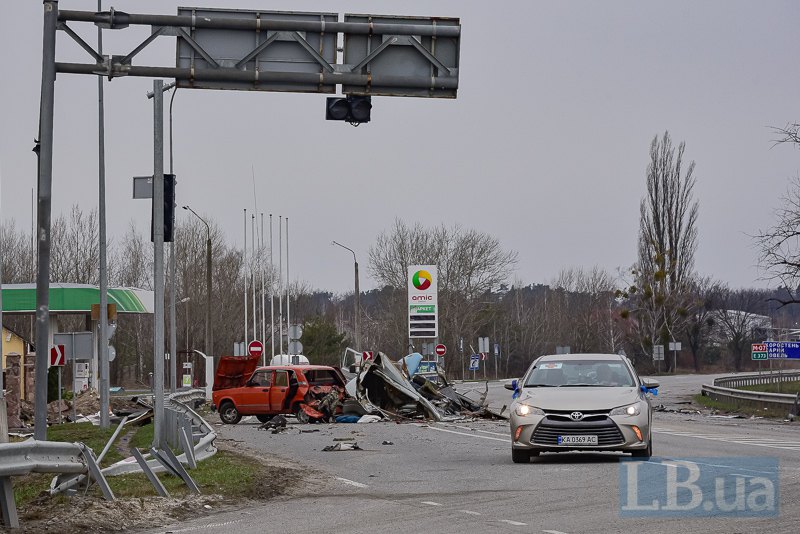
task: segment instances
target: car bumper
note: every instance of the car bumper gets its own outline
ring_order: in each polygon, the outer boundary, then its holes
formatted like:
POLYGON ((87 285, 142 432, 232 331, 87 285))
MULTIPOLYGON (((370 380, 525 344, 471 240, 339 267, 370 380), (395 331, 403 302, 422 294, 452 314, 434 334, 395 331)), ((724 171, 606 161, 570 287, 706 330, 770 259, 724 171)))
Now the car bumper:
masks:
POLYGON ((513 412, 510 421, 513 449, 544 452, 583 451, 630 451, 647 449, 650 438, 650 423, 647 413, 636 416, 610 416, 602 420, 579 422, 572 422, 554 419, 539 415, 519 416, 513 412), (560 444, 556 438, 560 435, 598 435, 598 444, 587 445, 583 444, 560 444), (638 427, 639 433, 635 432, 638 427))

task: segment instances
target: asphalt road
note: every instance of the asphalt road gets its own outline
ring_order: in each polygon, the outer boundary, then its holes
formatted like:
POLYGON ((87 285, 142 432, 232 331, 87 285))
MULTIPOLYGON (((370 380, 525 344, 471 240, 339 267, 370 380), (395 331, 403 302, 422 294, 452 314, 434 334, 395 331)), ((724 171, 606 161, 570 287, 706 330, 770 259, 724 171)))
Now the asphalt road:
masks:
MULTIPOLYGON (((621 517, 620 473, 628 464, 620 454, 566 453, 543 455, 528 465, 512 464, 507 422, 482 420, 456 423, 378 423, 358 425, 291 425, 287 433, 275 434, 258 430, 258 423, 219 427, 222 439, 232 439, 263 455, 278 456, 304 466, 316 475, 296 493, 248 509, 214 515, 165 527, 151 532, 212 532, 245 534, 271 531, 292 533, 327 532, 370 533, 381 532, 527 532, 548 533, 627 532, 670 533, 797 532, 800 520, 800 466, 800 426, 779 421, 714 418, 697 414, 657 412, 655 416, 653 465, 664 470, 674 460, 688 457, 699 458, 702 466, 714 465, 714 457, 776 458, 780 464, 779 516, 766 518, 728 517, 621 517), (336 438, 354 440, 365 450, 322 452, 336 438)), ((663 387, 656 404, 677 405, 709 377, 662 377, 663 387)), ((490 384, 490 399, 495 403, 508 402, 509 393, 498 383, 490 384)), ((746 466, 743 480, 756 480, 761 468, 746 466)))

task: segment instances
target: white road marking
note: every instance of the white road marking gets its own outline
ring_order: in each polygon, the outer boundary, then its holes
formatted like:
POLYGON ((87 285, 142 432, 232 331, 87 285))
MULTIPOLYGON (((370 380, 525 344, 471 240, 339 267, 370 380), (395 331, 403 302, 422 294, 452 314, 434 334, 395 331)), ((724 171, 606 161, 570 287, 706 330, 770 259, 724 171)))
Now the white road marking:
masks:
POLYGON ((229 525, 241 522, 244 519, 237 519, 233 520, 219 523, 210 523, 203 525, 192 527, 187 527, 180 529, 175 529, 166 531, 170 533, 191 532, 189 531, 203 530, 213 528, 223 527, 229 525))
POLYGON ((568 534, 566 533, 561 531, 551 530, 544 530, 541 532, 549 534, 568 534))
POLYGON ((690 432, 674 430, 666 428, 655 427, 652 432, 683 437, 689 437, 706 440, 715 441, 719 441, 743 445, 748 445, 761 447, 794 451, 800 451, 800 441, 762 437, 743 436, 716 434, 699 434, 690 432))
POLYGON ((346 484, 354 486, 360 488, 366 488, 369 486, 368 485, 343 478, 339 477, 336 477, 336 481, 337 480, 346 484))
POLYGON ((473 511, 467 510, 459 510, 459 512, 465 513, 465 514, 478 516, 482 514, 481 513, 473 511))
POLYGON ((510 431, 505 433, 499 433, 476 429, 469 427, 460 426, 456 425, 451 426, 455 428, 477 432, 493 435, 504 437, 507 439, 510 439, 510 431))
POLYGON ((527 526, 527 524, 525 523, 510 520, 506 520, 505 519, 501 520, 496 520, 499 522, 505 523, 516 526, 527 526))
POLYGON ((471 433, 459 432, 433 426, 428 426, 428 428, 435 430, 459 435, 491 440, 499 441, 505 443, 510 443, 510 437, 503 439, 494 437, 478 435, 471 433))
POLYGON ((422 501, 421 503, 426 505, 433 506, 444 506, 440 503, 439 503, 431 501, 422 501))

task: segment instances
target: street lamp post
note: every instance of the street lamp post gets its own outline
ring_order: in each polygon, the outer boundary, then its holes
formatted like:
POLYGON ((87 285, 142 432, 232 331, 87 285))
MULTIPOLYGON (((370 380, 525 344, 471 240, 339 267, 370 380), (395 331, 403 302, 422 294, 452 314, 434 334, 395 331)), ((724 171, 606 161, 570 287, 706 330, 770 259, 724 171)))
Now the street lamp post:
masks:
MULTIPOLYGON (((211 309, 212 281, 212 245, 210 233, 210 228, 207 222, 194 211, 190 206, 187 205, 182 208, 189 211, 193 214, 206 226, 207 232, 206 255, 206 293, 207 291, 205 322, 205 353, 210 356, 213 352, 212 347, 211 309)), ((218 361, 218 356, 214 356, 215 368, 218 361)))
POLYGON ((358 264, 355 252, 351 249, 333 240, 331 245, 335 245, 345 249, 351 252, 354 260, 355 290, 354 298, 355 302, 354 306, 355 308, 354 325, 356 349, 361 351, 360 326, 360 301, 359 278, 358 264))

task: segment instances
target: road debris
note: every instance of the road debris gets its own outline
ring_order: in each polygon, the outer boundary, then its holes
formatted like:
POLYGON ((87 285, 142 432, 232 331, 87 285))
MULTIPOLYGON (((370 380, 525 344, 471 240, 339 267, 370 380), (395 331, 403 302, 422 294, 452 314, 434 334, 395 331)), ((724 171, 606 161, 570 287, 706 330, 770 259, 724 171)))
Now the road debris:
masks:
POLYGON ((287 422, 286 418, 282 415, 277 415, 268 421, 262 424, 257 428, 260 430, 271 430, 273 434, 277 434, 285 431, 287 427, 287 422))
POLYGON ((476 402, 461 394, 448 384, 445 377, 440 373, 435 381, 415 372, 421 368, 422 356, 418 353, 413 353, 396 362, 392 361, 387 355, 379 351, 373 360, 365 362, 356 377, 347 384, 347 393, 358 401, 365 412, 369 415, 380 415, 395 420, 402 420, 422 418, 438 421, 460 419, 466 417, 492 417, 487 410, 486 397, 488 390, 488 381, 480 399, 476 402))
POLYGON ((334 451, 360 450, 364 450, 355 442, 350 443, 346 442, 340 442, 333 445, 327 446, 321 450, 327 452, 334 451))

